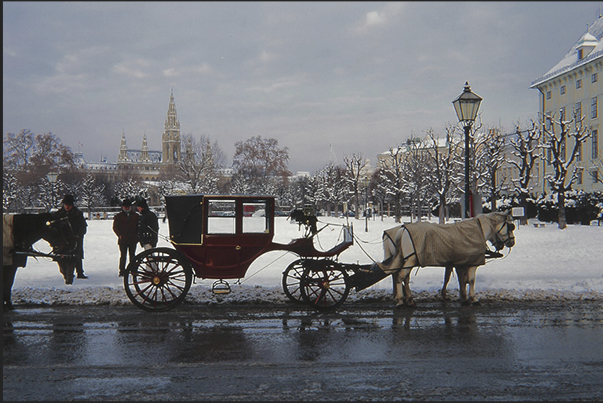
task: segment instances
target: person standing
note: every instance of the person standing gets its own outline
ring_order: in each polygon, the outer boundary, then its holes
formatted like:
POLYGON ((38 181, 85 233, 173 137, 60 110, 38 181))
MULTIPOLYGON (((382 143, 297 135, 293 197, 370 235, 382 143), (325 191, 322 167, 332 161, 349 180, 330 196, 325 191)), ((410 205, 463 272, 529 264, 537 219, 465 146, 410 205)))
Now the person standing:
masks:
POLYGON ((62 202, 63 206, 57 211, 56 216, 59 218, 67 218, 71 226, 71 227, 76 240, 75 254, 76 252, 75 268, 78 279, 86 279, 89 277, 84 274, 83 266, 84 252, 83 244, 84 242, 84 236, 87 231, 87 223, 81 210, 78 209, 74 204, 75 200, 73 195, 69 194, 64 196, 62 202))
POLYGON ((158 232, 159 230, 158 219, 155 213, 150 210, 145 199, 141 197, 137 197, 136 202, 137 209, 140 216, 138 223, 138 238, 141 246, 146 250, 156 247, 158 240, 158 232))
POLYGON ((130 199, 127 198, 121 203, 122 211, 115 215, 113 223, 113 230, 118 238, 118 244, 120 253, 119 264, 119 276, 122 277, 125 275, 126 263, 128 255, 130 264, 133 261, 136 251, 138 240, 138 226, 139 216, 136 212, 132 211, 132 203, 130 199))

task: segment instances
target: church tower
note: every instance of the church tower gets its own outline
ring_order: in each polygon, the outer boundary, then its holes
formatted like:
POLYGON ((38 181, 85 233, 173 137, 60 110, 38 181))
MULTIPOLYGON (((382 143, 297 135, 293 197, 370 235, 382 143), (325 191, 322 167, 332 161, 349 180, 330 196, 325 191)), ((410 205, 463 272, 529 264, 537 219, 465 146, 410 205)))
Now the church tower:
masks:
POLYGON ((122 132, 122 135, 120 147, 118 158, 118 163, 121 162, 127 162, 128 160, 128 155, 127 157, 128 149, 126 143, 125 133, 122 132))
POLYGON ((165 122, 165 130, 162 137, 162 164, 174 164, 180 162, 180 124, 177 118, 177 114, 174 100, 173 89, 172 87, 166 121, 165 122))

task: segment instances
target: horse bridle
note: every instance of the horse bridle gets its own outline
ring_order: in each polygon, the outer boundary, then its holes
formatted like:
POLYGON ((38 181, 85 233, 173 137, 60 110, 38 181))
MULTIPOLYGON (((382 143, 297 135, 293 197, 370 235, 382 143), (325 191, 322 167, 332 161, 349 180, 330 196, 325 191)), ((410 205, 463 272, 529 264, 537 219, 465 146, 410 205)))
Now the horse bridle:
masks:
POLYGON ((503 240, 501 235, 499 240, 499 236, 497 235, 497 240, 494 244, 495 247, 497 251, 503 248, 509 240, 513 239, 514 241, 515 237, 512 234, 515 228, 515 225, 511 222, 509 222, 508 217, 505 217, 505 220, 501 226, 495 233, 499 235, 505 226, 507 229, 507 233, 506 231, 507 238, 503 240), (499 248, 499 245, 503 245, 501 246, 499 248))

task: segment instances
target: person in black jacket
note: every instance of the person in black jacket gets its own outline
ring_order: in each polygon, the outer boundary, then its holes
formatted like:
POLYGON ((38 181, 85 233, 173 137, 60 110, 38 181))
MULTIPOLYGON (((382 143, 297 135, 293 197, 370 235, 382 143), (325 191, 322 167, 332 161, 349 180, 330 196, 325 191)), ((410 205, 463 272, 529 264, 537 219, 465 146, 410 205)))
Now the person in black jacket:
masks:
POLYGON ((136 253, 136 249, 138 241, 138 226, 139 216, 136 212, 132 211, 132 203, 130 199, 127 198, 122 201, 122 211, 118 213, 114 216, 113 226, 113 230, 118 238, 118 243, 120 252, 119 265, 119 276, 123 277, 125 273, 127 257, 129 254, 129 261, 132 262, 136 253))
MULTIPOLYGON (((63 207, 57 211, 56 216, 59 218, 67 217, 72 229, 73 233, 75 236, 77 244, 75 251, 77 257, 75 267, 78 279, 86 279, 89 277, 84 274, 83 266, 84 250, 83 246, 84 236, 87 231, 87 223, 81 210, 79 210, 74 204, 75 200, 72 194, 66 194, 62 201, 63 207)), ((66 283, 71 284, 73 280, 71 274, 71 278, 66 278, 66 283)))
POLYGON ((157 215, 150 210, 145 199, 141 197, 136 197, 136 203, 137 209, 140 216, 138 223, 138 236, 140 244, 145 250, 157 247, 156 246, 158 241, 158 234, 159 228, 157 215))

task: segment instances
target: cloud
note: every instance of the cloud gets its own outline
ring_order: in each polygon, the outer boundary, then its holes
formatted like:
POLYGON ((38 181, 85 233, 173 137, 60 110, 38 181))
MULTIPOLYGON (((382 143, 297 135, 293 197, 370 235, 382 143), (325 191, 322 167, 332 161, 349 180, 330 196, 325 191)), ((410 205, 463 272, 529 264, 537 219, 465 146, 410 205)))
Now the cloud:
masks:
POLYGON ((211 73, 213 70, 209 64, 205 63, 201 63, 201 64, 189 66, 167 68, 162 71, 163 76, 168 77, 177 77, 195 75, 205 75, 211 73))
POLYGON ((386 3, 381 9, 367 12, 363 21, 359 25, 356 30, 357 35, 367 33, 373 29, 386 26, 396 22, 404 9, 405 5, 398 2, 386 3))
POLYGON ((143 70, 148 68, 151 63, 143 59, 136 59, 132 61, 127 61, 120 63, 116 64, 113 69, 114 72, 120 74, 140 79, 146 78, 150 75, 143 70))

